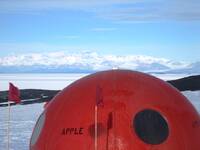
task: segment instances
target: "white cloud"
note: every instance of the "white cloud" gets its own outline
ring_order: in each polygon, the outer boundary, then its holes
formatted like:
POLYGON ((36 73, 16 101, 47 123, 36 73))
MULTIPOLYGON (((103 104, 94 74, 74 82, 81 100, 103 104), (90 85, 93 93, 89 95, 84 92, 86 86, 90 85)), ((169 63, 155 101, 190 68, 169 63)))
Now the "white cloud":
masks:
POLYGON ((18 1, 12 0, 3 0, 5 1, 0 1, 0 10, 3 11, 8 11, 33 10, 43 10, 62 9, 82 9, 95 7, 109 5, 117 4, 134 3, 138 1, 139 0, 16 0, 18 1))
POLYGON ((136 4, 125 5, 121 5, 121 7, 115 7, 111 8, 107 7, 103 9, 98 11, 98 16, 103 18, 108 19, 119 22, 134 22, 134 23, 138 22, 142 22, 171 21, 199 21, 200 19, 200 1, 194 0, 189 1, 183 0, 184 1, 176 0, 170 0, 166 1, 160 0, 154 1, 152 0, 147 2, 145 1, 139 2, 136 4))
POLYGON ((79 39, 81 37, 77 35, 63 35, 65 36, 60 36, 57 38, 66 39, 79 39))
POLYGON ((162 21, 170 20, 175 21, 200 21, 200 0, 16 0, 2 0, 0 3, 0 12, 8 13, 25 12, 33 12, 59 9, 66 10, 72 9, 77 10, 81 10, 93 13, 100 17, 120 22, 139 22, 162 21))
POLYGON ((93 31, 100 32, 113 31, 117 30, 117 28, 113 28, 103 27, 100 27, 96 28, 92 28, 91 30, 93 31))

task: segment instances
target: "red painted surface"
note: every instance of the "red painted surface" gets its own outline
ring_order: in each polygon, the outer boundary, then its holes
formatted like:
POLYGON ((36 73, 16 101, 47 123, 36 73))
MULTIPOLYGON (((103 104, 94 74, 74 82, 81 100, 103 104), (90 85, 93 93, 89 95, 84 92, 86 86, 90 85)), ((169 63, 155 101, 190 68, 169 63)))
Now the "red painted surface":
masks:
POLYGON ((98 108, 98 150, 200 150, 200 117, 198 113, 186 98, 174 88, 162 80, 156 78, 142 73, 124 70, 113 70, 96 73, 83 78, 68 86, 53 99, 44 110, 45 116, 45 121, 36 143, 30 146, 30 150, 94 150, 94 122, 97 88, 98 86, 102 89, 100 93, 98 92, 102 99, 103 105, 98 108), (133 123, 134 116, 140 111, 145 109, 152 109, 160 113, 164 117, 168 124, 169 130, 169 136, 163 143, 156 145, 146 144, 136 135, 133 123), (111 126, 107 127, 109 123, 110 122, 111 126), (112 113, 112 116, 108 115, 112 113))

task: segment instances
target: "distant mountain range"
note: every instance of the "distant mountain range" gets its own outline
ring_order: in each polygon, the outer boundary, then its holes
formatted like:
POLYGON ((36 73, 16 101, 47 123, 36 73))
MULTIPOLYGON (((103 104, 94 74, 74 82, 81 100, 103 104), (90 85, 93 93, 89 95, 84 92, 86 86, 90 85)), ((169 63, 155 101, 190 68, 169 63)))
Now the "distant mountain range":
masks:
POLYGON ((94 72, 104 70, 120 68, 121 69, 128 69, 152 73, 177 73, 200 74, 200 62, 190 63, 174 61, 163 58, 158 58, 149 56, 139 55, 126 55, 122 56, 114 55, 101 55, 94 52, 90 52, 74 53, 70 54, 65 52, 55 52, 53 53, 32 53, 16 55, 12 55, 0 58, 0 73, 83 73, 94 72))

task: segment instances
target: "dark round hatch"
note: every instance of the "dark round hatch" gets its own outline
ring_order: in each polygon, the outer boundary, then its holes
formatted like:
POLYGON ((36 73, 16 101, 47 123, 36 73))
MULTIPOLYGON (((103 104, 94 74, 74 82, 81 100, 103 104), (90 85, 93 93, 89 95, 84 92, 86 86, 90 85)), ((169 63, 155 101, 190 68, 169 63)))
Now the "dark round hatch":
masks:
POLYGON ((135 131, 138 137, 145 143, 155 145, 163 143, 168 137, 169 133, 169 130, 168 125, 166 121, 160 113, 156 111, 150 109, 146 109, 137 113, 133 121, 135 131))

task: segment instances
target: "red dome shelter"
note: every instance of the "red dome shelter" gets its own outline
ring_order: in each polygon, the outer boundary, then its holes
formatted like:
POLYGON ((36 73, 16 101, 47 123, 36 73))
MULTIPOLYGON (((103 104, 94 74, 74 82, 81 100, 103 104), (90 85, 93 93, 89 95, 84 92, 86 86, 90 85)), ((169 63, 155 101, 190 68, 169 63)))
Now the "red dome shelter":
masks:
POLYGON ((113 70, 109 71, 105 71, 93 74, 76 81, 60 92, 47 106, 38 120, 31 138, 30 145, 30 150, 200 150, 200 117, 198 113, 188 100, 177 90, 166 82, 146 74, 127 70, 113 70))

